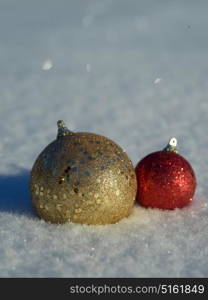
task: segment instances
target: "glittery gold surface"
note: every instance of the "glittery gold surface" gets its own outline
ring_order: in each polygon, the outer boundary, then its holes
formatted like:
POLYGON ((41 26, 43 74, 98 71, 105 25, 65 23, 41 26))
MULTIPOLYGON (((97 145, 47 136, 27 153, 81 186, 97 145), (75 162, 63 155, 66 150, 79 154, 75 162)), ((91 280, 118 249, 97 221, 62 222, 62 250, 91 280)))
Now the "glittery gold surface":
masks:
POLYGON ((134 169, 131 162, 126 154, 117 144, 103 136, 90 133, 73 133, 70 131, 69 135, 64 135, 58 138, 46 147, 38 157, 32 169, 30 186, 31 190, 32 200, 38 215, 45 220, 54 223, 62 223, 70 221, 78 223, 93 224, 100 224, 115 223, 124 217, 128 216, 131 212, 136 195, 136 178, 134 169))

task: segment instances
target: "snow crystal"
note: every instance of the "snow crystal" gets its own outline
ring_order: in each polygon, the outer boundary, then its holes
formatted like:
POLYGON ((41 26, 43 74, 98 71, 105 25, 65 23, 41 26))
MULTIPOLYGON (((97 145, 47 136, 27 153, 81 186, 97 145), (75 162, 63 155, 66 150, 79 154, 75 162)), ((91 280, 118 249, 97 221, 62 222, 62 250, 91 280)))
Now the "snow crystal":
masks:
POLYGON ((91 65, 90 64, 86 64, 86 71, 89 72, 91 71, 91 65))
POLYGON ((42 65, 42 70, 46 71, 51 69, 53 66, 53 62, 50 60, 46 60, 42 65))
POLYGON ((156 78, 154 82, 154 84, 156 84, 160 83, 162 79, 160 78, 156 78))

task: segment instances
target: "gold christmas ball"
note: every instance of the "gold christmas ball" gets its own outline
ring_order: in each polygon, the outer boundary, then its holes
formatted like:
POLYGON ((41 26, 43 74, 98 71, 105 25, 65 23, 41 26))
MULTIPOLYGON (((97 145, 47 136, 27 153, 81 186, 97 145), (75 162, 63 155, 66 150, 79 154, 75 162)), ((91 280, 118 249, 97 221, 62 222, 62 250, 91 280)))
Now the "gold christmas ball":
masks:
POLYGON ((71 131, 66 128, 63 121, 58 121, 58 132, 57 139, 50 144, 41 152, 32 168, 30 186, 33 204, 39 217, 49 222, 56 223, 72 222, 90 224, 103 224, 114 223, 130 214, 135 200, 137 187, 135 172, 132 163, 125 152, 115 143, 109 139, 103 136, 91 133, 80 132, 76 133, 71 131))

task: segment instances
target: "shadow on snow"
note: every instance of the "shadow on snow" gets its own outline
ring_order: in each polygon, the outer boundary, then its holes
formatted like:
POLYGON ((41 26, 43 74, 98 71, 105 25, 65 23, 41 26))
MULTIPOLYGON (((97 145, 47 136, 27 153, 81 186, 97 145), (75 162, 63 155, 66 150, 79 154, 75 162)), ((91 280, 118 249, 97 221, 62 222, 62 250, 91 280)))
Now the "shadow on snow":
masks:
POLYGON ((29 192, 29 171, 25 170, 21 172, 21 173, 13 175, 0 175, 0 211, 10 212, 14 213, 34 215, 34 212, 29 192))

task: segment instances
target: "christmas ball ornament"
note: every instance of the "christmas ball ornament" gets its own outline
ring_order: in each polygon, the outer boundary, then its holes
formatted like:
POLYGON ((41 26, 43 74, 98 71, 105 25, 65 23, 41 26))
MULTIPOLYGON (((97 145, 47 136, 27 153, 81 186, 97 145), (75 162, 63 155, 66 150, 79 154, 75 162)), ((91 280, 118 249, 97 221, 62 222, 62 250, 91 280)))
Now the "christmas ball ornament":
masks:
POLYGON ((191 202, 196 188, 196 178, 193 169, 187 160, 177 153, 177 142, 176 138, 172 138, 164 150, 152 153, 148 155, 140 161, 136 167, 137 182, 138 186, 137 195, 137 199, 142 206, 163 209, 170 209, 181 208, 191 202))
POLYGON ((32 169, 30 186, 33 203, 38 215, 45 220, 54 223, 62 223, 70 221, 78 223, 93 224, 100 224, 115 223, 124 217, 128 216, 131 212, 136 195, 136 176, 132 163, 125 152, 115 143, 109 139, 103 136, 91 133, 79 132, 73 132, 67 129, 63 121, 58 121, 58 134, 56 140, 47 146, 38 157, 32 169))

